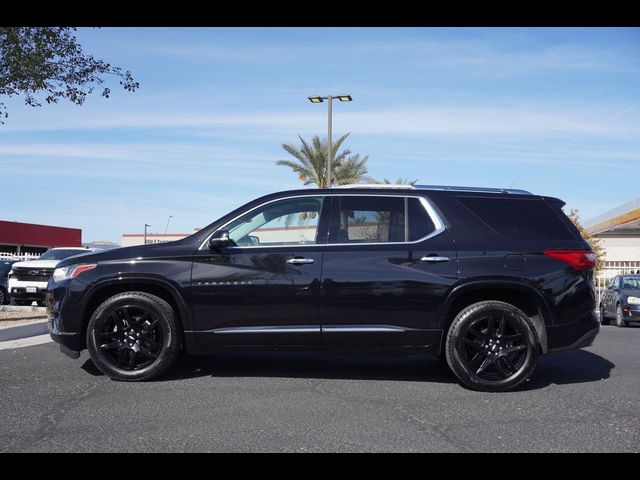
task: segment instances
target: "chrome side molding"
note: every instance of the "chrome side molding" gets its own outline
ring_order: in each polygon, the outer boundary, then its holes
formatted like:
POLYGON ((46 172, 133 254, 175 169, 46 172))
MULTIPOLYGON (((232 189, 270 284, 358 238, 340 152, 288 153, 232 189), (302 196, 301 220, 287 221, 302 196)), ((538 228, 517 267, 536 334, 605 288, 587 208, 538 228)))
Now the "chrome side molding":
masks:
POLYGON ((320 325, 298 326, 293 326, 263 326, 241 327, 228 327, 216 328, 199 332, 202 333, 229 334, 261 333, 320 333, 320 325))
POLYGON ((412 328, 393 325, 355 325, 322 325, 322 333, 401 333, 416 330, 412 328))

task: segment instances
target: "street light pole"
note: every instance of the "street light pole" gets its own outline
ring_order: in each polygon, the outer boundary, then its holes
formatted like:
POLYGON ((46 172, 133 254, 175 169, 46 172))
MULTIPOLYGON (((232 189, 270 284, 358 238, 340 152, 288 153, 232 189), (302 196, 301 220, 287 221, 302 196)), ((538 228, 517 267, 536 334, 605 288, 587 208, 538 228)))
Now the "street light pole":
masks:
POLYGON ((327 177, 328 183, 326 188, 331 188, 332 182, 332 104, 333 98, 330 94, 328 97, 328 142, 327 165, 328 170, 327 177))
POLYGON ((327 183, 326 188, 331 188, 332 180, 332 102, 336 98, 343 102, 348 102, 352 101, 352 96, 344 94, 346 95, 313 96, 307 98, 313 103, 321 103, 325 100, 328 100, 328 137, 327 160, 327 183))
POLYGON ((164 234, 165 233, 166 234, 168 230, 169 223, 172 217, 172 215, 169 215, 167 223, 165 230, 164 234))
POLYGON ((147 227, 150 227, 151 225, 145 223, 144 230, 144 243, 146 246, 147 242, 147 227))

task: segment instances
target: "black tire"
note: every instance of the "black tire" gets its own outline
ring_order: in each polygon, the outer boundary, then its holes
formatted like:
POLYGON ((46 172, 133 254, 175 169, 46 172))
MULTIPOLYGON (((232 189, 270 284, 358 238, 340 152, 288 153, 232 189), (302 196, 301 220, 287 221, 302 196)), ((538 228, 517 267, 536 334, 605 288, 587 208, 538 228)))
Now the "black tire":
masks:
POLYGON ((46 305, 45 301, 37 301, 37 305, 41 307, 47 306, 46 305))
POLYGON ((454 319, 449 329, 445 348, 448 365, 463 385, 474 390, 487 391, 504 391, 514 389, 526 382, 535 369, 539 352, 539 341, 534 327, 529 317, 517 307, 501 301, 482 301, 464 308, 454 319))
POLYGON ((600 324, 603 325, 608 325, 610 322, 610 320, 606 317, 605 310, 601 304, 600 307, 600 324))
POLYGON ((129 291, 112 296, 99 305, 89 320, 86 337, 87 347, 94 364, 105 374, 114 380, 129 381, 144 381, 153 379, 165 372, 175 361, 180 350, 181 334, 173 309, 167 302, 156 296, 143 292, 129 291))
POLYGON ((3 305, 8 304, 10 299, 8 294, 4 288, 0 287, 0 305, 3 305))
POLYGON ((626 326, 626 322, 623 317, 623 313, 622 308, 620 304, 617 304, 616 308, 616 312, 615 325, 618 327, 624 327, 626 326))

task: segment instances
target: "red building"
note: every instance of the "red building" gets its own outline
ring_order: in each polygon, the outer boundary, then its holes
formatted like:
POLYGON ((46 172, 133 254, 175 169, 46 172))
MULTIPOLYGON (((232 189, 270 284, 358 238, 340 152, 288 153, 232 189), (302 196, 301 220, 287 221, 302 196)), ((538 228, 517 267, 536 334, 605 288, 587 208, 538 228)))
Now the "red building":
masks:
POLYGON ((23 253, 27 252, 42 253, 48 249, 54 247, 80 247, 82 238, 82 229, 16 222, 6 221, 0 220, 0 252, 23 253))

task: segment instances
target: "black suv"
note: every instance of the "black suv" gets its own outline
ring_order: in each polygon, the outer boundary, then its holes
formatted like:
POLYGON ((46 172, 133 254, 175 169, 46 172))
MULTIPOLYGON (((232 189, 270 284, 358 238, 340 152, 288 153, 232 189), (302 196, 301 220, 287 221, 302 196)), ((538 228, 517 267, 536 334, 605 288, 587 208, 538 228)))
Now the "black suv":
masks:
POLYGON ((268 195, 240 207, 189 237, 169 243, 122 248, 61 261, 48 285, 47 301, 50 335, 72 359, 87 347, 95 366, 114 379, 133 381, 152 379, 170 367, 182 349, 188 354, 204 354, 223 349, 293 349, 424 352, 444 358, 464 386, 480 390, 508 390, 524 383, 531 374, 540 354, 589 346, 599 331, 592 280, 595 257, 589 246, 562 211, 563 201, 518 190, 427 186, 403 187, 356 186, 348 188, 294 190, 268 195))

